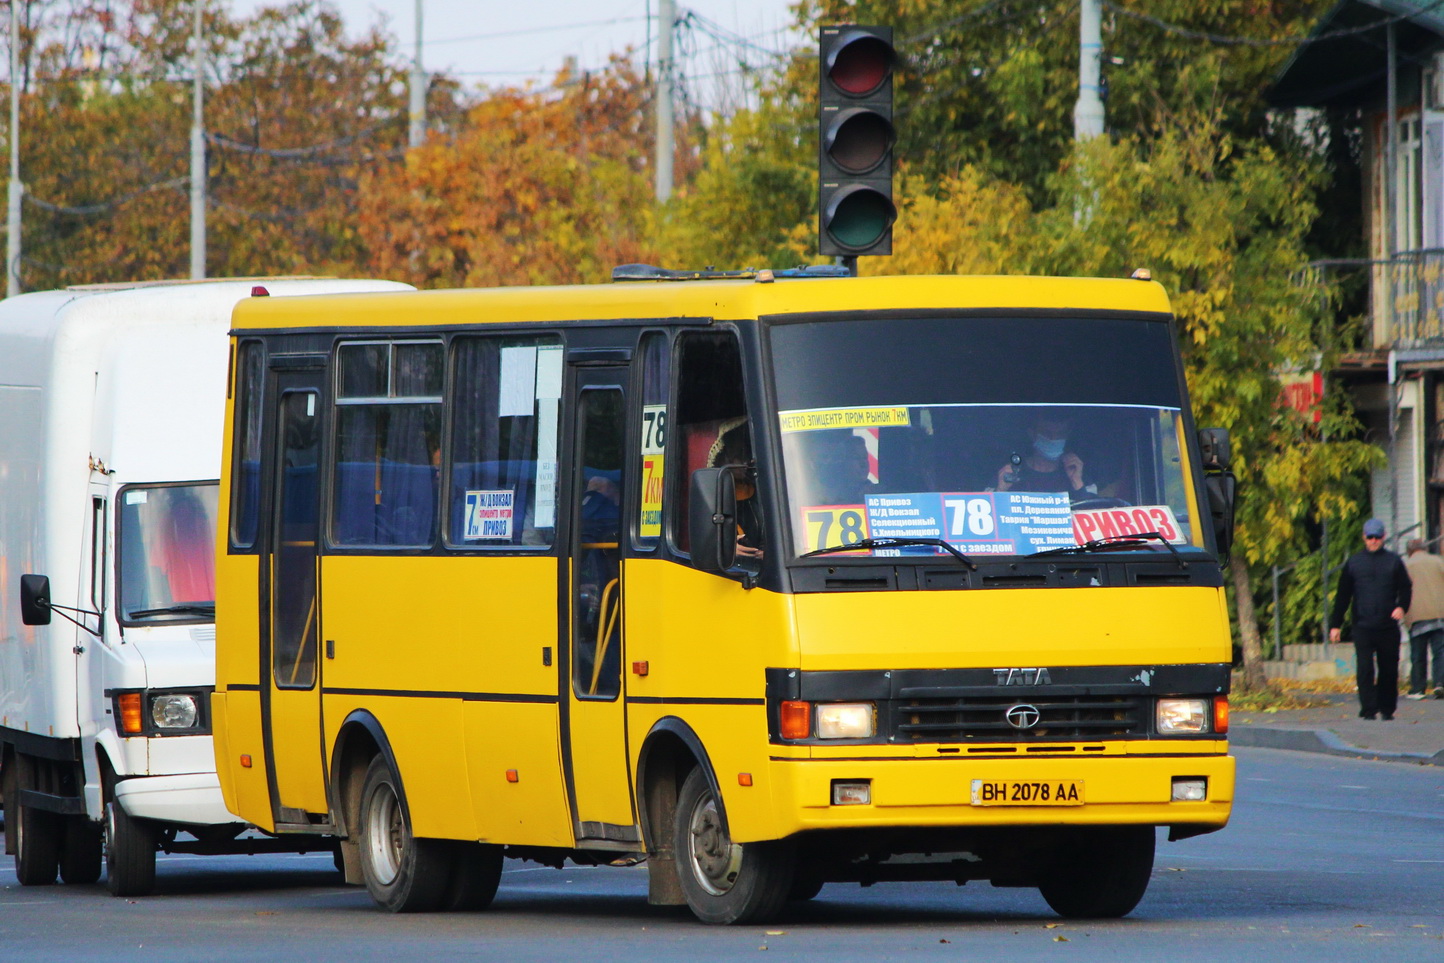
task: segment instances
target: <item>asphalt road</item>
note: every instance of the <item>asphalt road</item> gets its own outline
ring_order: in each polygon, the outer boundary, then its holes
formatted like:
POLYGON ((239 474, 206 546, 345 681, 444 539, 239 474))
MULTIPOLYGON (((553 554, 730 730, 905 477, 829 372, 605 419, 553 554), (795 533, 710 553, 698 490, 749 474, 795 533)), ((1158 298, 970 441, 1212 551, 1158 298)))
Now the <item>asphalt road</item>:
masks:
POLYGON ((1153 881, 1140 907, 1125 920, 1081 923, 1058 920, 1035 891, 941 884, 833 885, 773 926, 719 928, 699 925, 683 910, 647 907, 645 868, 556 870, 508 861, 496 903, 483 913, 394 916, 374 909, 364 890, 339 886, 329 856, 161 857, 158 895, 135 901, 110 898, 102 886, 22 888, 15 881, 12 857, 0 857, 0 962, 305 960, 309 961, 576 960, 705 960, 776 958, 815 960, 1106 960, 1110 963, 1258 960, 1280 963, 1367 960, 1444 961, 1444 769, 1273 750, 1240 749, 1240 789, 1233 822, 1224 832, 1177 843, 1160 842, 1153 881))

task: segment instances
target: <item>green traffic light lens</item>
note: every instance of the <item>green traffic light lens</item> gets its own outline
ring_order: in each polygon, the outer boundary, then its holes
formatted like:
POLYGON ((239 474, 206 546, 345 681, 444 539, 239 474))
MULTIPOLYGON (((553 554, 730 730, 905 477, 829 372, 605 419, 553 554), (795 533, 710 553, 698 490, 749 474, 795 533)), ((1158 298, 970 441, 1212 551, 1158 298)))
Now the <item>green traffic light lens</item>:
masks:
POLYGON ((861 189, 848 194, 839 200, 826 226, 827 231, 837 243, 852 250, 862 251, 878 242, 884 235, 896 216, 893 204, 879 192, 869 189, 861 189))

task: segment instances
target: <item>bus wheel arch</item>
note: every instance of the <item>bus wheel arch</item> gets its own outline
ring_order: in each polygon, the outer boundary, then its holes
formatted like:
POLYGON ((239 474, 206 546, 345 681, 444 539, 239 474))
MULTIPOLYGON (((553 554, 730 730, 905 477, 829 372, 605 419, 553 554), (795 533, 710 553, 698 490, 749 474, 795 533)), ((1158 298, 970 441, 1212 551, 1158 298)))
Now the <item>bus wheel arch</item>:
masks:
POLYGON ((398 772, 393 752, 379 722, 370 712, 355 710, 343 721, 332 749, 328 790, 332 821, 337 835, 345 883, 364 884, 360 859, 359 840, 361 793, 368 769, 377 756, 385 757, 393 772, 398 772))

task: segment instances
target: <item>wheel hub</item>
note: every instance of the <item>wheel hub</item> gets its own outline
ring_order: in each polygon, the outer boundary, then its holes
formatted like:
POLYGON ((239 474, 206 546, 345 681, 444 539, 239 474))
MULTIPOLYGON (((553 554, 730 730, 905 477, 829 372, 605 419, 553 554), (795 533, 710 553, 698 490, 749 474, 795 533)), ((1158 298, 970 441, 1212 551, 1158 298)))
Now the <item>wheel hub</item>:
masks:
POLYGON ((719 896, 728 892, 736 881, 741 864, 742 848, 732 843, 724 828, 714 800, 708 798, 700 801, 693 811, 689 826, 691 837, 691 864, 698 883, 711 895, 719 896))

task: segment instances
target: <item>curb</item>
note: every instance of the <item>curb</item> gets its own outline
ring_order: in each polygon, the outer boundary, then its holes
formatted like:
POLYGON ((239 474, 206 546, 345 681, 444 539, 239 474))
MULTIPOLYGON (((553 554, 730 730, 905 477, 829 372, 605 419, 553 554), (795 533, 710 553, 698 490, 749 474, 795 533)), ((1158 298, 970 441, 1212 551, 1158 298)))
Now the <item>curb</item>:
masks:
POLYGON ((1363 749, 1346 743, 1329 730, 1237 727, 1227 733, 1231 744, 1240 746, 1313 752, 1365 759, 1401 762, 1423 765, 1444 766, 1444 750, 1434 753, 1391 752, 1363 749))

